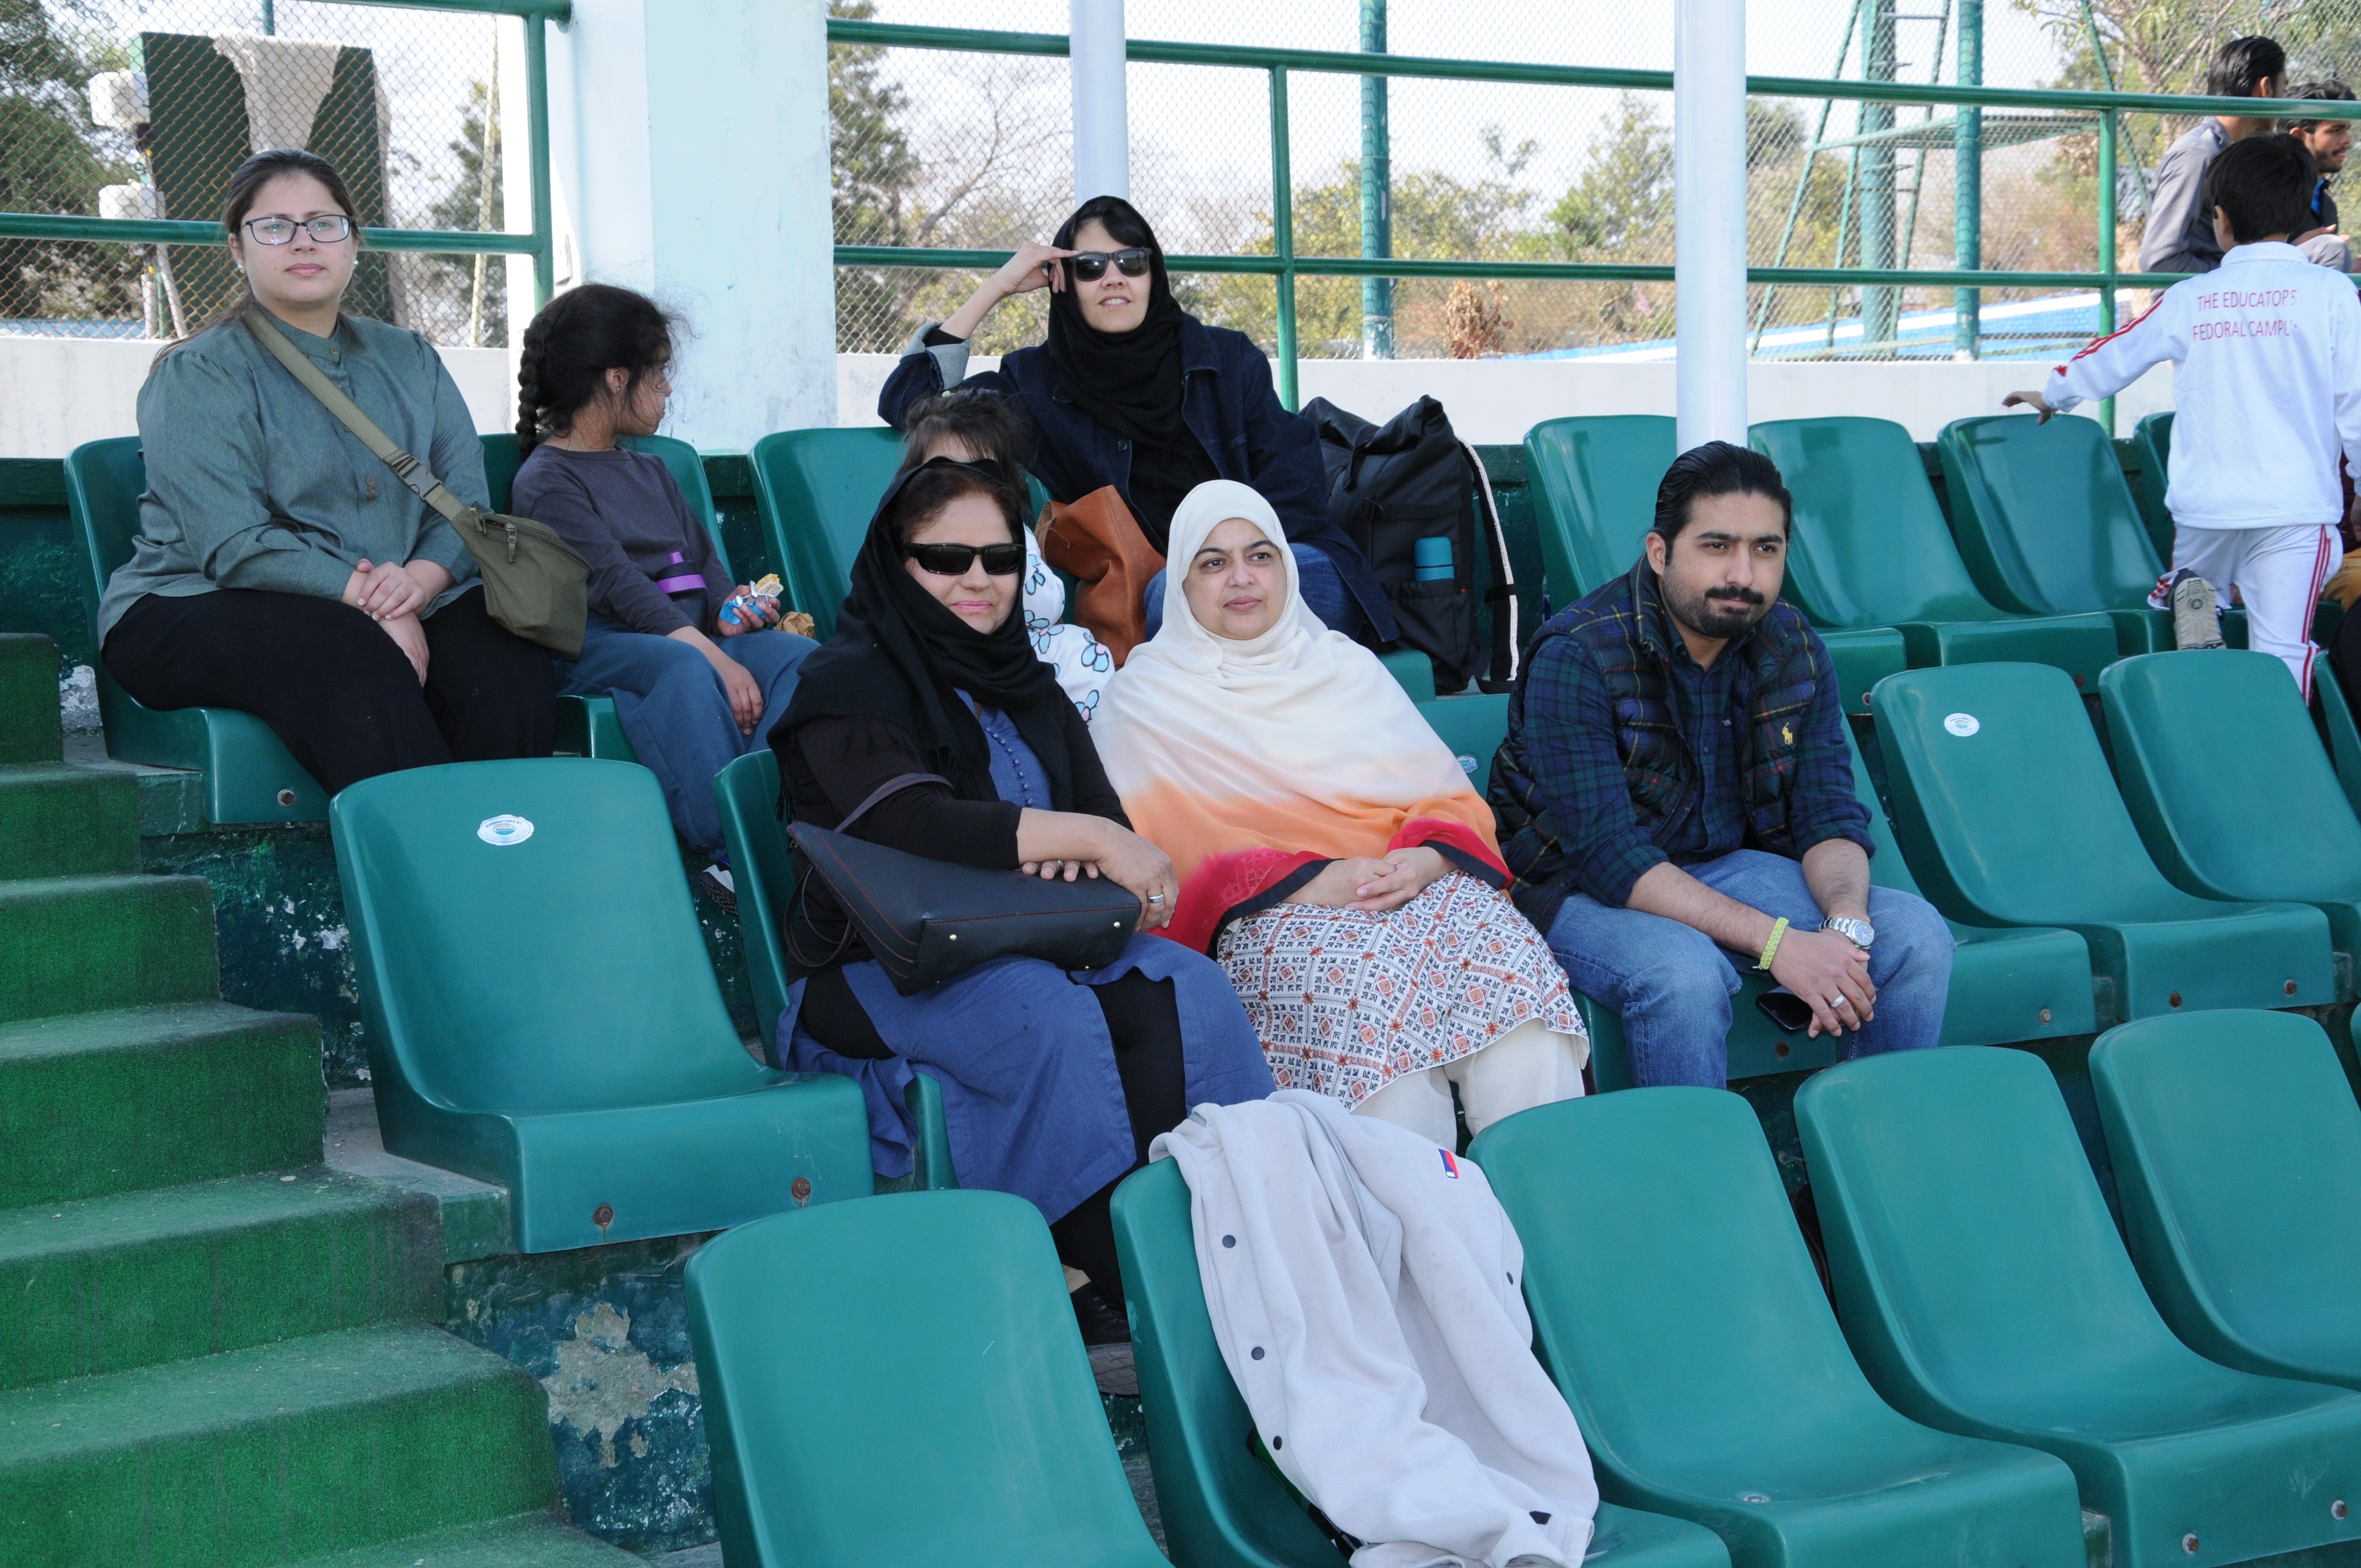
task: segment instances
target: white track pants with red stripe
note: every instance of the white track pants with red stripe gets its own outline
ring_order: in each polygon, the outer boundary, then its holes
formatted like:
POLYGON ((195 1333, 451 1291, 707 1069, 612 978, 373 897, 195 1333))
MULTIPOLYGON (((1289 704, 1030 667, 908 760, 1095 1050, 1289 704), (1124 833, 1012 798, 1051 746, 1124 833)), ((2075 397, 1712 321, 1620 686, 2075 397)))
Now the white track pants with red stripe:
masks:
POLYGON ((2221 607, 2229 607, 2234 586, 2247 616, 2249 649, 2279 656, 2288 663, 2307 700, 2312 691, 2311 666, 2319 651, 2310 641, 2312 620, 2323 587, 2343 558, 2335 530, 2326 527, 2289 526, 2256 529, 2175 529, 2173 571, 2193 569, 2209 582, 2221 607))

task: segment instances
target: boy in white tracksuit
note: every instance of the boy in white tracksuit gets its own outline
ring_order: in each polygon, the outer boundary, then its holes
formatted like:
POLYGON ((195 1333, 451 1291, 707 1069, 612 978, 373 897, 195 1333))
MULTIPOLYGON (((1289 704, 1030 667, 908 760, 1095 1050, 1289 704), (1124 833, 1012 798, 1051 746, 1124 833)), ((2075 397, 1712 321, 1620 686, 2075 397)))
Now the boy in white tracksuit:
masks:
POLYGON ((2173 284, 2144 315, 2054 369, 2041 393, 2015 392, 2004 400, 2051 413, 2118 392, 2158 362, 2175 364, 2175 418, 2165 501, 2175 524, 2173 559, 2150 602, 2158 609, 2188 607, 2166 601, 2185 572, 2202 578, 2219 602, 2237 589, 2248 617, 2250 648, 2283 658, 2308 700, 2316 650, 2310 641, 2311 620, 2323 586, 2342 560, 2340 456, 2361 475, 2361 305, 2351 279, 2313 264, 2285 238, 2303 225, 2314 181, 2311 155, 2290 137, 2258 136, 2232 145, 2213 165, 2208 186, 2224 253, 2220 269, 2173 284))

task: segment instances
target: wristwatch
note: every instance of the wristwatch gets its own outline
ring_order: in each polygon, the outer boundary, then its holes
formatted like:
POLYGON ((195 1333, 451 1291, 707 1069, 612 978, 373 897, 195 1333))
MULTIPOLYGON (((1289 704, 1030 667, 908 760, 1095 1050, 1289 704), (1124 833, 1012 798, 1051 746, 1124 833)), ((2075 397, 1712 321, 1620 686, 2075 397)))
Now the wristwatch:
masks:
POLYGON ((1825 919, 1821 930, 1838 933, 1865 951, 1872 948, 1875 934, 1874 927, 1868 920, 1839 916, 1831 916, 1825 919))

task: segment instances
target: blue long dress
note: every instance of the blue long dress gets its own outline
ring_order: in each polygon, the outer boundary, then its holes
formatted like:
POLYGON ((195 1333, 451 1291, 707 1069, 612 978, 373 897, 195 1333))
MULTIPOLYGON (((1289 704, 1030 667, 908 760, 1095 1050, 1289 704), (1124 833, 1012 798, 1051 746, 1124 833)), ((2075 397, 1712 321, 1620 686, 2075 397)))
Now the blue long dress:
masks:
MULTIPOLYGON (((1095 999, 1082 989, 1137 973, 1173 983, 1182 1036, 1188 1104, 1226 1104, 1267 1097, 1276 1088, 1245 1010, 1221 967, 1202 955, 1160 937, 1135 935, 1117 962, 1097 971, 1066 971, 1028 957, 994 959, 914 996, 902 996, 873 959, 845 965, 846 981, 894 1056, 880 1059, 847 1058, 827 1048, 799 1025, 805 981, 793 984, 778 1025, 777 1059, 794 1070, 838 1072, 862 1082, 868 1108, 874 1168, 889 1178, 912 1169, 912 1135, 904 1108, 912 1073, 926 1069, 941 1086, 953 1161, 963 1187, 1005 1190, 1032 1201, 1052 1223, 1136 1165, 1135 1143, 1106 1021, 1095 999)), ((1002 800, 1048 809, 1051 795, 1046 771, 1006 716, 986 707, 976 714, 992 746, 992 778, 1002 800)))

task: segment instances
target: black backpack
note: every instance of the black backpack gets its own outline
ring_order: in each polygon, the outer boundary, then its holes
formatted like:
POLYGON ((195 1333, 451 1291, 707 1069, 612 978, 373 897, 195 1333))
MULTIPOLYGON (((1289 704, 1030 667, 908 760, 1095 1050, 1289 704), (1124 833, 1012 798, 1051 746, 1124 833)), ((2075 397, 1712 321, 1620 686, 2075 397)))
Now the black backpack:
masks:
POLYGON ((1381 584, 1400 627, 1400 638, 1383 650, 1411 649, 1430 656, 1439 694, 1457 693, 1481 673, 1488 685, 1513 682, 1519 644, 1513 576, 1488 477, 1474 449, 1457 438, 1440 402, 1423 396, 1381 426, 1315 399, 1301 411, 1318 432, 1329 483, 1331 517, 1361 549, 1381 584), (1481 548, 1491 566, 1485 601, 1494 607, 1491 649, 1483 648, 1476 611, 1476 560, 1481 548))

